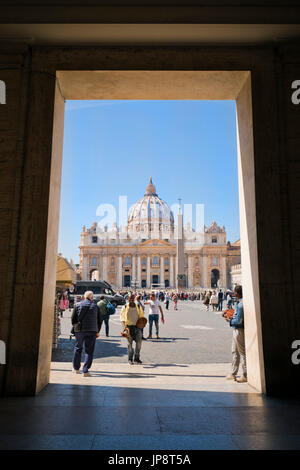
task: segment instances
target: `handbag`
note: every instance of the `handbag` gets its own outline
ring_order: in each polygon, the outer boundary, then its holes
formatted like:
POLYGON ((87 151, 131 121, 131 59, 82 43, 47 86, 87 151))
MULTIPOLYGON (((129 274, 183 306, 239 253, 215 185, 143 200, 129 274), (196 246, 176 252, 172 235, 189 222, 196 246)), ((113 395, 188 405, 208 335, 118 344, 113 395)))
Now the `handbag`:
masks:
POLYGON ((87 306, 81 318, 80 317, 82 312, 80 310, 80 313, 78 317, 78 322, 73 324, 73 326, 71 330, 71 334, 73 334, 81 331, 82 322, 87 313, 90 308, 90 306, 87 306))
POLYGON ((121 331, 120 335, 126 338, 129 338, 130 336, 130 332, 128 327, 125 327, 123 331, 121 331))

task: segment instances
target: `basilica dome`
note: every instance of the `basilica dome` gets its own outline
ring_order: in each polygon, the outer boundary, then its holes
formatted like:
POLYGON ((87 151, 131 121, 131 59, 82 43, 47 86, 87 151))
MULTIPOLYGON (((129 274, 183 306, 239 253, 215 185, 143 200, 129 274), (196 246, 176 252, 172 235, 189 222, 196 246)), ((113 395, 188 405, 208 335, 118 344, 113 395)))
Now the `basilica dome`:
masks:
POLYGON ((174 217, 172 212, 167 203, 158 197, 156 190, 151 177, 148 185, 147 185, 144 197, 132 206, 129 213, 128 222, 128 228, 135 231, 151 231, 155 230, 164 231, 172 230, 174 226, 174 217))

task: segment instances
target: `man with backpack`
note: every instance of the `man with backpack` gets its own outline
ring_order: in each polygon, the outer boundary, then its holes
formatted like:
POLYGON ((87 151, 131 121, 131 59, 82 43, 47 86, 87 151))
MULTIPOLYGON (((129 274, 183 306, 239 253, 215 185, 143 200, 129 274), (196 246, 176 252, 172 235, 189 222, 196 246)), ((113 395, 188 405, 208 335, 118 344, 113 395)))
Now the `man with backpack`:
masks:
POLYGON ((114 308, 111 303, 106 300, 103 294, 100 298, 100 300, 97 304, 100 314, 100 325, 99 332, 100 334, 101 327, 104 321, 105 325, 106 337, 109 337, 109 322, 110 314, 115 313, 110 310, 113 307, 113 308, 115 312, 115 306, 114 308))

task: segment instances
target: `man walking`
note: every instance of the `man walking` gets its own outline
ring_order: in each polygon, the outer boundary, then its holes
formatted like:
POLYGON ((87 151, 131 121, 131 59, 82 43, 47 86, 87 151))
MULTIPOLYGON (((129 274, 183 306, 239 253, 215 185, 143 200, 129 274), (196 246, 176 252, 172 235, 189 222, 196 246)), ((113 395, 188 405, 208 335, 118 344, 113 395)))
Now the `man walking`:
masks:
POLYGON ((234 316, 230 319, 225 314, 225 319, 229 322, 231 327, 233 328, 232 351, 232 373, 226 379, 231 379, 241 383, 243 382, 247 382, 246 352, 245 347, 244 324, 244 316, 242 294, 242 286, 236 286, 234 290, 234 294, 237 300, 234 316), (240 362, 241 362, 243 374, 240 379, 235 379, 239 369, 240 362))
POLYGON ((161 320, 164 324, 164 318, 162 308, 159 301, 155 298, 155 294, 156 293, 152 292, 150 298, 150 300, 145 302, 145 306, 147 303, 149 306, 149 334, 148 339, 152 339, 152 332, 153 322, 155 323, 156 333, 156 338, 159 339, 159 310, 161 314, 161 320))
POLYGON ((218 311, 222 311, 223 307, 223 293, 221 289, 218 294, 218 311))
POLYGON ((92 364, 96 338, 96 336, 100 328, 100 316, 98 307, 93 301, 93 291, 86 291, 84 295, 84 300, 76 304, 73 310, 71 320, 76 340, 75 343, 73 357, 73 368, 75 373, 79 374, 83 344, 85 349, 85 359, 83 367, 83 374, 85 378, 90 376, 89 370, 92 364))
POLYGON ((129 337, 127 337, 128 343, 128 361, 131 366, 134 362, 138 364, 142 364, 142 361, 140 359, 140 354, 142 343, 142 329, 137 327, 136 324, 139 318, 143 318, 144 314, 143 310, 135 301, 134 294, 130 293, 128 297, 128 304, 124 306, 121 312, 121 321, 123 329, 128 328, 129 330, 129 337), (135 354, 133 347, 133 340, 136 344, 135 354))

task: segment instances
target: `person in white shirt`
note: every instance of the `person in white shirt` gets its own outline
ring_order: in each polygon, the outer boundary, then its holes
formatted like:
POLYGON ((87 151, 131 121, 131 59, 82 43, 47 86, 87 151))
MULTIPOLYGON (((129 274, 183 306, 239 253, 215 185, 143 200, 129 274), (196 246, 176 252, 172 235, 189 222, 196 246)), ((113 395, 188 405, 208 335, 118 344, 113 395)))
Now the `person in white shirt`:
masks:
POLYGON ((161 314, 161 320, 164 324, 164 317, 162 308, 159 301, 155 298, 155 293, 151 293, 150 300, 143 303, 149 305, 149 334, 148 339, 152 339, 152 332, 153 322, 155 323, 156 331, 156 338, 159 339, 159 310, 161 314))

